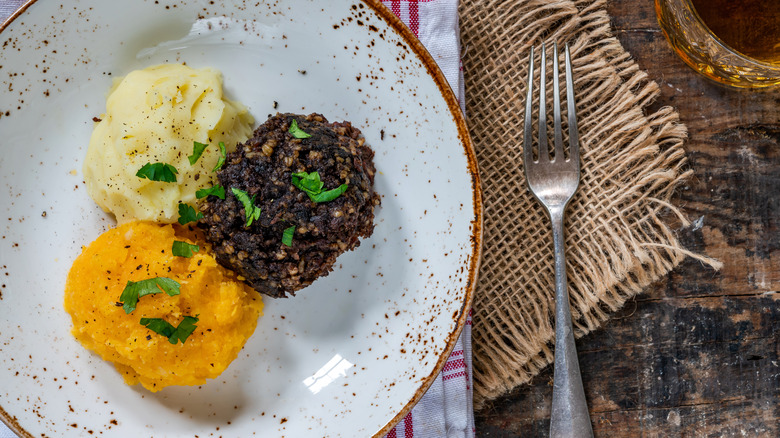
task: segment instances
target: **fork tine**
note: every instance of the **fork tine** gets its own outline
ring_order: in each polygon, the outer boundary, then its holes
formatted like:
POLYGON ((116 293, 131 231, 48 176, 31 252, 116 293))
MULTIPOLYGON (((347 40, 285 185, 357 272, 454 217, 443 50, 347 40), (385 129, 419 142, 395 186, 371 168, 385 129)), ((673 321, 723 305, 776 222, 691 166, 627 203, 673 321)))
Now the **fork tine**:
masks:
POLYGON ((549 161, 549 153, 547 137, 546 112, 546 49, 544 41, 541 47, 540 87, 539 107, 538 134, 538 156, 539 162, 549 161))
POLYGON ((564 160, 564 156, 562 136, 561 110, 560 97, 559 74, 559 66, 557 42, 554 42, 553 49, 553 66, 552 73, 553 77, 554 119, 554 156, 553 160, 564 160))
POLYGON ((566 77, 568 112, 569 140, 570 154, 571 159, 577 161, 577 166, 579 166, 579 146, 578 131, 576 115, 576 108, 574 94, 573 77, 570 52, 568 42, 565 46, 565 61, 566 77))
POLYGON ((525 110, 524 133, 524 161, 526 167, 533 161, 533 146, 532 127, 533 87, 534 65, 534 51, 532 46, 530 51, 529 68, 527 86, 526 106, 525 110))

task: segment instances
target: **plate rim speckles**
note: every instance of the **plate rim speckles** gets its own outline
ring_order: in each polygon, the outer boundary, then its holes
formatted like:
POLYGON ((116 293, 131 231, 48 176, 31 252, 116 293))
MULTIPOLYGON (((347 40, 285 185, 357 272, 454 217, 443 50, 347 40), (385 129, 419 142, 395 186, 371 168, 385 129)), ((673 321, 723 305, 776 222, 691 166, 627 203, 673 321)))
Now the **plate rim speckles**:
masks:
POLYGON ((450 335, 447 341, 447 346, 439 357, 433 372, 426 378, 413 397, 402 410, 377 433, 372 438, 379 438, 388 433, 414 406, 420 400, 442 369, 454 347, 464 327, 472 304, 477 282, 482 249, 482 232, 483 228, 482 197, 475 149, 471 140, 466 121, 457 98, 440 68, 428 51, 405 24, 389 9, 378 0, 361 0, 374 9, 410 46, 413 52, 423 63, 428 73, 432 77, 439 88, 457 125, 459 134, 468 162, 469 172, 472 179, 472 194, 474 209, 473 225, 471 238, 472 254, 468 271, 465 300, 458 316, 456 328, 450 335))

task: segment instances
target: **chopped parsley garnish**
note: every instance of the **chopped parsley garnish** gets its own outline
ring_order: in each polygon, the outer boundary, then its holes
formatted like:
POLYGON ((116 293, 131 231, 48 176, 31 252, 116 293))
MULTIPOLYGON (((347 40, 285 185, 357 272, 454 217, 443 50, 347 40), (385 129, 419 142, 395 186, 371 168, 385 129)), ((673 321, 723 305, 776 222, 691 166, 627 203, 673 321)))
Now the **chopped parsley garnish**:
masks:
POLYGON ((287 228, 283 231, 282 243, 287 246, 290 247, 292 246, 293 236, 296 228, 295 226, 292 226, 287 228))
POLYGON ((146 178, 153 181, 168 182, 176 182, 177 180, 176 175, 178 172, 174 166, 166 163, 156 163, 148 163, 140 168, 135 175, 140 178, 146 178))
POLYGON ((290 125, 288 132, 295 138, 299 139, 303 139, 311 137, 312 135, 305 132, 298 127, 298 125, 297 120, 293 119, 290 125))
POLYGON ((337 198, 341 195, 347 190, 348 186, 345 182, 338 187, 324 192, 321 192, 313 196, 310 195, 310 198, 316 203, 328 202, 333 200, 337 198))
POLYGON ((225 162, 226 158, 226 150, 225 145, 223 142, 219 142, 218 146, 219 146, 220 155, 218 161, 212 171, 212 172, 216 172, 217 171, 222 167, 225 162))
POLYGON ((212 195, 217 197, 223 200, 225 199, 225 188, 219 185, 217 185, 212 187, 196 190, 196 198, 199 199, 212 195))
POLYGON ((203 214, 201 212, 197 212, 192 206, 182 203, 178 203, 178 211, 179 215, 178 222, 179 224, 184 225, 191 222, 195 222, 200 219, 203 218, 203 214))
POLYGON ((198 252, 200 248, 198 245, 190 244, 186 242, 182 241, 174 240, 172 246, 172 254, 175 256, 189 258, 193 257, 193 252, 198 252))
POLYGON ((180 340, 183 345, 186 340, 194 331, 197 327, 195 324, 199 321, 198 317, 184 316, 181 322, 175 327, 166 321, 160 318, 141 318, 140 323, 156 333, 166 337, 170 343, 176 345, 180 340))
POLYGON ((123 303, 123 310, 128 314, 135 310, 139 298, 146 295, 164 292, 170 296, 174 296, 180 294, 180 284, 174 280, 164 277, 157 277, 144 280, 138 282, 128 281, 120 297, 120 302, 123 303))
POLYGON ((188 156, 188 158, 190 165, 194 165, 202 155, 206 148, 209 144, 200 143, 194 140, 193 150, 193 154, 188 156))
POLYGON ((256 194, 250 198, 247 192, 235 188, 231 188, 232 192, 235 196, 243 205, 245 211, 246 223, 247 227, 251 226, 254 220, 258 220, 260 217, 261 211, 260 207, 255 206, 255 202, 256 194))
POLYGON ((301 172, 292 173, 291 177, 292 179, 292 184, 296 187, 310 195, 316 194, 321 192, 324 185, 317 171, 311 173, 301 172))
POLYGON ((296 172, 291 175, 293 185, 306 193, 313 202, 317 203, 328 202, 337 198, 347 190, 348 184, 342 184, 338 187, 327 191, 322 191, 324 184, 321 180, 317 171, 309 173, 305 172, 296 172))

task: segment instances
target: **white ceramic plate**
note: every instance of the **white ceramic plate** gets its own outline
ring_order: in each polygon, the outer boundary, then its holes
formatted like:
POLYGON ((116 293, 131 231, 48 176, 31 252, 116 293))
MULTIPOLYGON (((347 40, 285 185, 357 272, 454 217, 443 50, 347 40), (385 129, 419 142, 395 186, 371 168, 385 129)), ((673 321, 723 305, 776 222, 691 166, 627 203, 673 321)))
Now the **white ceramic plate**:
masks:
POLYGON ((66 2, 34 1, 0 32, 0 208, 2 223, 0 250, 0 417, 18 434, 36 436, 287 436, 377 436, 389 430, 420 398, 442 366, 463 325, 471 301, 479 258, 481 221, 480 191, 473 151, 456 100, 430 56, 394 16, 377 2, 296 0, 267 2, 215 1, 121 1, 82 0, 66 2), (359 127, 376 153, 376 189, 382 196, 373 236, 354 251, 340 256, 335 271, 287 301, 267 299, 265 314, 244 350, 221 377, 200 387, 169 388, 155 394, 125 385, 113 366, 84 349, 69 335, 70 319, 62 308, 64 281, 71 263, 82 247, 115 223, 86 195, 80 169, 95 117, 105 110, 105 95, 114 77, 161 62, 185 62, 195 67, 210 66, 222 70, 228 95, 246 104, 259 123, 273 112, 323 113, 329 120, 349 120, 359 127))

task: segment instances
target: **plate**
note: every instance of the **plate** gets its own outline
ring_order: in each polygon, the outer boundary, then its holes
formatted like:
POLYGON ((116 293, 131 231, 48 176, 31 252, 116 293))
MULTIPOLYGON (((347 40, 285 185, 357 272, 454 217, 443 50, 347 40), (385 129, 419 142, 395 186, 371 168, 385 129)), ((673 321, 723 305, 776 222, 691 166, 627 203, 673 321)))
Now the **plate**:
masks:
POLYGON ((431 57, 397 18, 377 1, 317 1, 295 0, 270 2, 212 1, 122 1, 83 0, 67 2, 34 1, 0 32, 0 174, 2 225, 0 244, 0 418, 21 435, 68 437, 107 434, 114 436, 380 436, 389 430, 420 398, 443 365, 464 324, 474 289, 481 242, 481 204, 475 157, 458 103, 431 57), (349 120, 360 128, 376 153, 376 189, 382 196, 372 237, 338 259, 335 271, 289 299, 266 299, 265 313, 245 348, 221 377, 198 387, 167 388, 155 394, 125 385, 113 366, 83 348, 69 333, 70 319, 62 307, 64 281, 72 262, 83 247, 115 223, 87 195, 80 171, 95 117, 105 111, 105 96, 113 79, 135 69, 164 62, 213 67, 222 71, 227 95, 246 104, 259 123, 274 112, 323 113, 330 121, 349 120))

